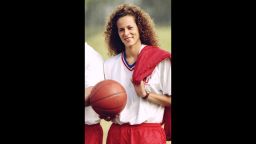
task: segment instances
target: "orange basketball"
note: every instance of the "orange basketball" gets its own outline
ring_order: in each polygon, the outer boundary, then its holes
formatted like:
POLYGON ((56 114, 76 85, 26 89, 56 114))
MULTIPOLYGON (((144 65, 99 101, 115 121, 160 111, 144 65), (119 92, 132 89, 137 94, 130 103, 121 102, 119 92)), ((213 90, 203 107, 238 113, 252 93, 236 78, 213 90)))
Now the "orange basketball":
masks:
POLYGON ((118 82, 113 80, 104 80, 95 85, 91 92, 90 99, 90 103, 95 112, 101 116, 108 116, 113 117, 118 114, 122 111, 126 104, 127 99, 127 95, 125 90, 122 85, 118 82))

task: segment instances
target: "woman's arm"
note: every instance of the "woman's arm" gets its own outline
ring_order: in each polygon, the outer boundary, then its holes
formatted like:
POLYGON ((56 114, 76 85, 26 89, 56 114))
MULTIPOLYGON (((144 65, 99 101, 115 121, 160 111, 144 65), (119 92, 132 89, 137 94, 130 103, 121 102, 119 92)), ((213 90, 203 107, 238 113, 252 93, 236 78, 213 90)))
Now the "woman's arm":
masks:
POLYGON ((134 85, 135 90, 138 96, 139 96, 153 103, 161 105, 167 107, 165 106, 169 107, 171 104, 171 97, 169 96, 157 94, 152 92, 148 93, 148 96, 146 90, 145 91, 145 86, 144 81, 141 81, 140 85, 134 85))
POLYGON ((161 105, 166 107, 170 107, 171 105, 171 97, 169 96, 156 94, 151 92, 151 94, 150 92, 147 98, 147 100, 153 103, 161 105))

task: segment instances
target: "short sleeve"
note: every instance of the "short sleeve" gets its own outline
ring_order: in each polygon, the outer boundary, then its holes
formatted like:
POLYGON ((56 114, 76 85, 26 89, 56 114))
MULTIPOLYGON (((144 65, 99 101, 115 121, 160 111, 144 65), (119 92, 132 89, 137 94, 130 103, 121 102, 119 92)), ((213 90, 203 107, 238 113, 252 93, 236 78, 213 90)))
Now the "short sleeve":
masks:
POLYGON ((86 49, 85 52, 85 88, 96 85, 97 83, 103 80, 104 80, 103 66, 103 62, 104 62, 102 57, 93 49, 89 46, 88 45, 84 48, 86 49))
POLYGON ((163 94, 171 95, 171 86, 172 88, 171 83, 171 62, 169 58, 164 60, 160 63, 159 67, 160 71, 160 87, 162 88, 163 94))

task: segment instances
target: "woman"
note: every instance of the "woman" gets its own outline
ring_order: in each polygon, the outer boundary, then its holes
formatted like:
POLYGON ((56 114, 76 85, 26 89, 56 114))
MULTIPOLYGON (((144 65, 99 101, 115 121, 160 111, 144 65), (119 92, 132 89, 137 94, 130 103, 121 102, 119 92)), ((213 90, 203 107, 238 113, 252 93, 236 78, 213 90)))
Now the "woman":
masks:
POLYGON ((111 126, 108 133, 107 142, 109 144, 166 144, 166 136, 161 124, 163 122, 164 108, 170 106, 171 102, 171 72, 170 53, 164 51, 157 47, 158 45, 155 32, 154 31, 153 22, 149 15, 137 6, 130 4, 122 4, 116 8, 107 21, 105 33, 105 39, 108 45, 109 52, 113 57, 104 62, 104 69, 105 79, 110 79, 115 80, 122 84, 127 92, 128 98, 126 105, 122 112, 119 115, 112 119, 113 124, 111 126))

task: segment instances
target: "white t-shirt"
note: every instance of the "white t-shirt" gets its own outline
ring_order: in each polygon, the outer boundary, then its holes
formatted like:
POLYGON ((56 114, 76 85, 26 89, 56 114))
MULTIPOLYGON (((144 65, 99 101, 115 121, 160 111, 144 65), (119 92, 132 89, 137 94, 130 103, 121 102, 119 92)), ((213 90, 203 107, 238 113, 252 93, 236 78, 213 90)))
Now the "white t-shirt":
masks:
MULTIPOLYGON (((85 44, 85 88, 87 88, 91 86, 94 86, 99 82, 103 80, 104 80, 103 65, 104 60, 103 59, 100 54, 96 52, 93 48, 86 43, 85 44)), ((85 124, 92 125, 90 124, 95 124, 100 122, 100 119, 97 113, 93 110, 91 106, 86 106, 85 109, 85 124)))
MULTIPOLYGON (((104 65, 104 69, 105 79, 110 79, 115 80, 122 84, 124 87, 128 96, 127 102, 125 107, 120 114, 118 118, 117 116, 112 122, 120 124, 126 123, 130 123, 131 125, 145 123, 161 123, 163 119, 164 107, 159 105, 155 104, 143 99, 136 94, 134 87, 131 81, 133 72, 134 65, 129 66, 124 57, 125 57, 124 53, 121 53, 105 61, 104 65)), ((170 59, 165 59, 157 65, 153 72, 148 78, 146 86, 154 93, 164 95, 164 94, 171 95, 171 64, 170 59)), ((145 47, 143 46, 140 51, 145 47)))

